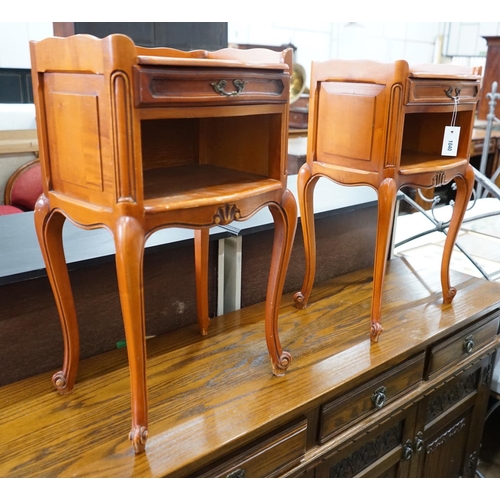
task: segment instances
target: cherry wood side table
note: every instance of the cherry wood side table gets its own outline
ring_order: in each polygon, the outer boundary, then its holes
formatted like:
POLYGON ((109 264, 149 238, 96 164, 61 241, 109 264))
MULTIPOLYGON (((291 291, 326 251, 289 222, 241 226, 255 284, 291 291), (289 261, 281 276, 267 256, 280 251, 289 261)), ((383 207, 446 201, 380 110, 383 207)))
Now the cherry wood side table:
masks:
POLYGON ((34 94, 44 189, 35 209, 36 229, 60 317, 64 340, 64 362, 62 370, 52 378, 59 393, 71 393, 75 380, 79 355, 78 326, 62 242, 62 227, 66 219, 85 229, 105 227, 114 234, 118 282, 130 367, 132 410, 132 427, 130 438, 137 453, 144 450, 148 433, 144 298, 142 269, 145 240, 156 230, 167 227, 194 228, 198 313, 201 334, 206 334, 208 325, 207 269, 209 227, 249 218, 263 207, 268 207, 274 219, 275 231, 265 310, 265 335, 274 374, 283 376, 292 358, 281 347, 278 334, 278 310, 296 226, 297 210, 293 196, 286 188, 286 171, 291 51, 221 49, 215 52, 136 47, 129 37, 115 34, 101 40, 84 34, 67 38, 50 38, 30 45, 34 94))
POLYGON ((469 150, 476 106, 480 88, 480 68, 470 68, 451 65, 423 65, 410 68, 407 62, 402 60, 389 64, 358 60, 354 61, 333 60, 312 64, 309 111, 307 160, 298 173, 298 193, 305 248, 306 270, 302 289, 293 296, 298 308, 306 307, 313 284, 315 272, 315 239, 313 205, 314 187, 321 176, 341 184, 350 185, 368 185, 377 190, 379 202, 371 310, 371 340, 377 342, 382 331, 381 317, 383 285, 398 189, 406 185, 427 188, 441 186, 454 180, 457 186, 455 205, 445 244, 441 267, 441 279, 444 303, 451 302, 457 290, 450 286, 449 267, 452 250, 471 195, 474 183, 473 170, 469 163, 469 150), (442 154, 446 127, 453 124, 460 129, 456 152, 451 156, 442 154))

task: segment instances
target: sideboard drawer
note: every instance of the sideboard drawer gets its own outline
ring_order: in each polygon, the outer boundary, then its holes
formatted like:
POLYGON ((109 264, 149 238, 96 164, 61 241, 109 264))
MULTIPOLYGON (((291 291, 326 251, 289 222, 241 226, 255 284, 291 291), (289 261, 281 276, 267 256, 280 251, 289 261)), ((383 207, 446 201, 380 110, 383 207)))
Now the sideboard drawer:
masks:
POLYGON ((307 419, 302 418, 250 446, 240 453, 236 452, 232 457, 200 474, 199 477, 258 478, 274 476, 298 463, 306 451, 307 419))
POLYGON ((195 70, 184 69, 182 72, 175 69, 166 69, 136 66, 134 70, 134 77, 136 81, 136 86, 139 90, 135 97, 136 107, 166 105, 232 105, 254 103, 287 103, 289 98, 289 75, 278 71, 261 72, 199 68, 195 70))
POLYGON ((452 80, 421 79, 418 78, 414 79, 410 79, 410 84, 408 88, 407 104, 412 104, 453 104, 453 97, 459 96, 461 102, 475 102, 479 99, 480 83, 476 81, 452 80))
POLYGON ((410 389, 422 380, 424 367, 424 353, 405 362, 401 365, 357 389, 322 406, 320 414, 320 427, 319 440, 321 444, 350 425, 383 407, 399 395, 410 389))
POLYGON ((498 333, 499 329, 499 317, 497 312, 493 317, 489 316, 485 318, 476 326, 461 332, 442 342, 431 348, 430 352, 428 369, 426 378, 431 378, 439 372, 447 367, 460 361, 476 352, 478 348, 493 340, 498 333))

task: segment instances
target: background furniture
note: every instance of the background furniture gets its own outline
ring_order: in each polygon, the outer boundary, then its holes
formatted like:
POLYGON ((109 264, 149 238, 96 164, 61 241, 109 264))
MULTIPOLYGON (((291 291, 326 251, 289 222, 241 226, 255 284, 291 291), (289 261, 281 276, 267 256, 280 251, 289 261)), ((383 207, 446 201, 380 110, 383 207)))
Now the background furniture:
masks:
POLYGON ((382 330, 381 315, 384 277, 395 210, 397 192, 402 186, 409 185, 427 188, 440 186, 454 180, 457 185, 455 207, 448 232, 441 268, 441 278, 444 303, 451 302, 456 292, 449 282, 449 263, 454 243, 474 185, 474 174, 469 162, 469 151, 476 104, 480 88, 479 70, 445 65, 427 65, 410 69, 406 61, 398 61, 392 64, 339 60, 313 64, 310 89, 311 95, 309 116, 307 161, 301 168, 298 175, 298 193, 306 254, 306 273, 302 288, 295 296, 297 307, 306 308, 315 277, 315 241, 313 211, 313 189, 321 175, 345 185, 368 185, 377 190, 379 202, 370 327, 372 340, 377 341, 382 330), (453 117, 461 130, 456 156, 442 156, 445 126, 453 124, 453 117))
POLYGON ((120 33, 130 37, 136 45, 147 47, 167 47, 185 50, 203 49, 212 51, 228 47, 228 22, 53 22, 54 36, 66 37, 78 34, 87 34, 102 38, 112 34, 120 33))
POLYGON ((0 205, 0 215, 7 215, 27 211, 33 211, 38 198, 42 193, 41 169, 39 160, 35 159, 20 167, 13 173, 6 183, 4 195, 4 205, 0 205))
POLYGON ((283 375, 292 357, 281 349, 277 328, 278 309, 296 225, 296 205, 293 196, 286 188, 286 148, 288 113, 290 52, 224 50, 212 53, 200 50, 186 53, 171 49, 148 49, 136 47, 130 38, 122 35, 112 35, 102 40, 82 34, 67 38, 54 38, 31 44, 33 79, 44 189, 35 211, 37 233, 61 319, 65 348, 64 368, 52 378, 60 393, 72 392, 79 356, 79 342, 75 308, 61 241, 62 228, 66 217, 82 228, 106 227, 114 234, 118 283, 129 356, 132 402, 132 430, 130 436, 137 453, 144 450, 148 432, 148 409, 146 379, 145 322, 142 272, 145 240, 156 230, 166 227, 189 227, 195 229, 195 255, 198 313, 201 332, 205 334, 208 323, 208 228, 248 218, 267 205, 274 219, 275 233, 265 313, 265 334, 273 371, 277 375, 283 375))
POLYGON ((492 85, 495 81, 500 82, 500 36, 483 36, 487 43, 487 53, 481 92, 477 116, 479 120, 486 120, 489 110, 489 100, 487 97, 487 93, 491 92, 492 85))
POLYGON ((0 216, 5 215, 9 215, 19 213, 23 212, 22 211, 22 210, 17 208, 10 205, 0 205, 0 216))
POLYGON ((33 99, 31 81, 31 76, 30 69, 12 68, 0 68, 0 103, 32 103, 33 99))
MULTIPOLYGON (((10 177, 22 166, 38 157, 38 141, 35 129, 31 130, 14 130, 0 131, 0 203, 4 203, 3 197, 6 185, 10 177)), ((31 122, 31 115, 27 113, 28 117, 25 122, 31 122)), ((32 119, 34 124, 35 119, 34 110, 34 104, 32 119)), ((0 104, 0 113, 3 112, 0 104)))
MULTIPOLYGON (((486 168, 484 174, 490 179, 500 164, 500 129, 493 129, 490 133, 487 148, 488 155, 486 161, 486 168)), ((474 127, 471 141, 470 160, 472 165, 478 169, 480 168, 482 153, 483 153, 486 130, 485 128, 474 127)))
POLYGON ((9 179, 6 185, 4 196, 5 204, 17 207, 24 211, 33 211, 35 207, 36 202, 43 191, 41 172, 41 166, 38 158, 20 167, 9 179))
MULTIPOLYGON (((491 88, 491 92, 485 93, 486 99, 487 97, 489 109, 485 126, 484 141, 480 167, 479 169, 482 175, 487 175, 488 167, 488 154, 491 147, 491 141, 494 136, 494 128, 500 124, 500 119, 495 114, 495 110, 497 101, 500 97, 500 93, 497 92, 498 82, 494 81, 491 88)), ((498 177, 500 174, 500 168, 498 168, 498 157, 493 156, 493 167, 490 174, 488 176, 494 184, 498 183, 498 177)), ((482 193, 478 186, 477 193, 477 197, 482 197, 482 193)))

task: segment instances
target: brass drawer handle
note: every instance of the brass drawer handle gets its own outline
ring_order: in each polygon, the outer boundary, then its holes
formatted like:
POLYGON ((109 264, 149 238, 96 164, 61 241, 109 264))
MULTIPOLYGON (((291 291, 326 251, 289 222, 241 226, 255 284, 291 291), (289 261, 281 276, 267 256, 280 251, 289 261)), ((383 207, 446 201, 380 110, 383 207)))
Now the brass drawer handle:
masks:
POLYGON ((227 478, 244 478, 245 476, 245 470, 243 469, 236 469, 236 470, 230 473, 225 477, 227 478))
POLYGON ((471 353, 474 347, 474 340, 472 335, 468 335, 464 340, 463 346, 466 353, 469 354, 471 353))
POLYGON ((446 96, 453 100, 459 98, 461 90, 459 87, 455 88, 455 96, 453 96, 453 88, 450 86, 448 89, 444 90, 446 96))
POLYGON ((381 409, 384 405, 386 402, 387 398, 385 393, 386 389, 386 386, 382 386, 373 392, 371 399, 377 409, 381 409))
POLYGON ((229 92, 225 91, 226 80, 221 80, 217 83, 211 83, 212 87, 214 88, 215 92, 222 96, 227 97, 233 97, 239 95, 244 90, 245 85, 249 82, 237 79, 233 81, 233 85, 237 90, 229 92))

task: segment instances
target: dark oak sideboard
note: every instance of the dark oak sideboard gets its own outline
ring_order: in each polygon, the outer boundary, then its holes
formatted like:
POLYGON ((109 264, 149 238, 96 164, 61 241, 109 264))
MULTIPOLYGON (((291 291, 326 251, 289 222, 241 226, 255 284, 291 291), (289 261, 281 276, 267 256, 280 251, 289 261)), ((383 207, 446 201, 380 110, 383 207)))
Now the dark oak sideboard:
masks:
POLYGON ((50 374, 43 374, 0 388, 0 414, 1 452, 0 477, 175 477, 198 476, 247 477, 446 476, 474 476, 488 396, 493 358, 499 345, 500 285, 455 272, 451 273, 459 292, 452 304, 442 305, 439 274, 416 261, 390 260, 384 290, 384 318, 389 329, 378 344, 371 343, 365 327, 370 311, 372 273, 370 268, 317 284, 308 310, 295 309, 291 292, 282 298, 279 320, 280 331, 295 359, 285 377, 272 377, 261 331, 263 302, 213 319, 209 336, 200 338, 196 324, 148 341, 148 382, 151 401, 150 436, 145 454, 138 456, 123 439, 130 401, 126 352, 121 349, 82 361, 76 392, 62 396, 51 390, 50 374))

